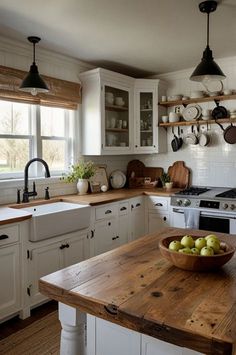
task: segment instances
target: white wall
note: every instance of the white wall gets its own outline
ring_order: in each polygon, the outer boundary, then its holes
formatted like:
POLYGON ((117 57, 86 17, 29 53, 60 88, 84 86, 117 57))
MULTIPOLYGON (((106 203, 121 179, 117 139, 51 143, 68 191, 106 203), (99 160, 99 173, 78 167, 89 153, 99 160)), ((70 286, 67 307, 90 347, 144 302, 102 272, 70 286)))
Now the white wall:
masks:
MULTIPOLYGON (((226 143, 223 138, 222 130, 216 124, 212 124, 209 128, 209 133, 211 137, 211 143, 208 147, 192 146, 185 146, 177 152, 172 151, 170 143, 173 136, 169 127, 168 130, 168 150, 167 154, 142 156, 141 160, 148 166, 162 166, 165 170, 177 160, 183 160, 192 172, 192 184, 199 185, 236 187, 236 144, 232 145, 226 143)), ((180 94, 184 94, 190 96, 191 91, 198 90, 204 90, 202 84, 190 81, 189 78, 194 68, 186 70, 180 71, 159 76, 158 77, 168 82, 168 88, 167 95, 180 94)), ((227 58, 217 61, 227 78, 223 82, 225 89, 232 89, 236 90, 236 57, 232 58, 227 58)), ((236 99, 229 101, 222 101, 221 105, 225 106, 227 109, 232 108, 236 109, 236 99)), ((204 103, 199 105, 203 108, 208 108, 213 109, 215 106, 214 102, 204 103)), ((191 130, 191 127, 181 127, 183 130, 183 134, 191 130)), ((207 128, 204 124, 201 128, 205 132, 207 128)), ((228 123, 223 126, 228 126, 228 123)), ((178 133, 176 128, 175 133, 178 133)))

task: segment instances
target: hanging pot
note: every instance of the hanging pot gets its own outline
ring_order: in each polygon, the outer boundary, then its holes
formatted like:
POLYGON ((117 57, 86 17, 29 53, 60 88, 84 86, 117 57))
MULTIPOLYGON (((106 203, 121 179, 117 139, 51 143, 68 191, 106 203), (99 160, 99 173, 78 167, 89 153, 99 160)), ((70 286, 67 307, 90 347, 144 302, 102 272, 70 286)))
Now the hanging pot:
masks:
POLYGON ((181 136, 180 135, 180 128, 178 125, 178 140, 179 150, 181 148, 183 144, 183 140, 181 136))
POLYGON ((216 103, 217 107, 214 108, 212 112, 212 117, 215 119, 226 118, 228 117, 228 113, 226 108, 224 106, 220 106, 218 100, 216 103))
POLYGON ((173 138, 171 142, 171 146, 173 151, 175 152, 178 151, 179 147, 179 142, 178 137, 174 134, 174 130, 172 125, 172 132, 174 137, 173 138))
MULTIPOLYGON (((201 132, 199 135, 199 145, 202 147, 208 146, 210 142, 210 137, 208 133, 206 132, 201 132)), ((207 132, 208 130, 208 122, 207 124, 207 132)))
POLYGON ((226 127, 226 129, 224 129, 222 125, 218 122, 217 121, 216 119, 215 121, 221 128, 224 132, 224 140, 229 144, 235 144, 236 142, 236 126, 233 126, 232 121, 230 126, 226 127))

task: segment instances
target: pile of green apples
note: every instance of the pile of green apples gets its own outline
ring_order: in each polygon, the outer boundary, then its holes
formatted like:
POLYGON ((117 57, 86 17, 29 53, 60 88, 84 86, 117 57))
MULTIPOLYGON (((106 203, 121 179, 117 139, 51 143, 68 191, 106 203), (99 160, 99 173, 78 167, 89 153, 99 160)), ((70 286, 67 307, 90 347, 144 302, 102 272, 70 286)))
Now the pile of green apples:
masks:
POLYGON ((213 234, 210 234, 204 237, 200 237, 194 240, 192 236, 190 235, 186 235, 182 237, 180 241, 178 240, 174 240, 170 242, 169 247, 170 250, 188 254, 206 256, 211 256, 217 254, 222 254, 227 251, 227 245, 219 240, 217 236, 213 234))

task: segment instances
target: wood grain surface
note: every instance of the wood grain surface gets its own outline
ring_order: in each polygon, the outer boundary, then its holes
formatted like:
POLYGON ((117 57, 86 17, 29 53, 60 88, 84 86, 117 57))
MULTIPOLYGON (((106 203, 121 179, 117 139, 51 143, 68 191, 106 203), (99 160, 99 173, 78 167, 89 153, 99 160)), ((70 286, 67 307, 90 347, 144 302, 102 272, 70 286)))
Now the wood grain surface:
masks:
POLYGON ((183 189, 189 186, 190 180, 190 172, 189 168, 186 167, 183 161, 176 161, 173 165, 168 168, 168 174, 170 175, 171 179, 172 182, 173 180, 173 187, 183 189))
MULTIPOLYGON (((159 254, 158 242, 161 238, 173 235, 181 235, 186 234, 186 229, 168 228, 159 232, 147 236, 108 252, 64 269, 42 278, 39 282, 40 291, 48 297, 80 309, 80 310, 140 332, 177 345, 187 347, 205 354, 218 355, 229 355, 235 353, 233 349, 236 341, 236 257, 232 258, 226 265, 216 272, 202 273, 181 270, 173 266, 159 254)), ((226 240, 236 247, 236 237, 218 233, 219 239, 226 240)), ((202 236, 209 232, 193 230, 188 230, 188 234, 202 236)))

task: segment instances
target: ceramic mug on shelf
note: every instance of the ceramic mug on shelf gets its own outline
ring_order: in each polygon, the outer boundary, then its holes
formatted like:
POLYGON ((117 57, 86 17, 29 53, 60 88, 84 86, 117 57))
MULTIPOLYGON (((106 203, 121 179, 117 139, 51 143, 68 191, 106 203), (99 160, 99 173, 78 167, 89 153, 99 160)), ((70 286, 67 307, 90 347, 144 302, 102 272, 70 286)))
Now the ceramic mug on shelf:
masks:
POLYGON ((170 118, 166 115, 163 115, 162 117, 162 121, 163 123, 167 123, 169 119, 170 118))
POLYGON ((125 102, 124 101, 122 97, 116 97, 115 100, 115 104, 118 106, 123 106, 125 102))
POLYGON ((117 121, 115 117, 111 117, 110 122, 110 126, 111 128, 115 128, 116 127, 116 123, 117 121))
POLYGON ((178 122, 180 118, 178 113, 174 112, 170 112, 169 115, 169 122, 178 122))

